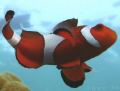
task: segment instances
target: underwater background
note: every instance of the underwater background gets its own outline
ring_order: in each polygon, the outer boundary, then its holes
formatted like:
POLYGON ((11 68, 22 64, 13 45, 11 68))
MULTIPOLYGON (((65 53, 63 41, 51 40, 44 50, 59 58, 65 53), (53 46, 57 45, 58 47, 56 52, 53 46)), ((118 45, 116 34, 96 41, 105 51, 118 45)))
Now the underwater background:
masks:
POLYGON ((0 73, 5 72, 9 72, 13 73, 19 77, 21 78, 25 85, 27 85, 31 90, 32 91, 120 91, 120 0, 0 0, 0 73), (53 27, 58 23, 67 19, 76 18, 78 19, 78 26, 83 25, 90 25, 94 26, 99 23, 101 23, 117 32, 118 38, 115 44, 106 51, 97 57, 94 58, 86 62, 90 66, 95 69, 95 70, 89 73, 86 73, 86 80, 85 80, 83 85, 77 88, 71 88, 66 85, 63 81, 61 77, 60 70, 57 69, 56 66, 51 66, 47 65, 40 67, 42 68, 35 69, 31 69, 25 68, 18 63, 15 56, 15 52, 13 48, 9 45, 5 39, 2 34, 2 28, 5 23, 5 21, 4 16, 7 10, 13 10, 15 11, 15 15, 12 21, 11 22, 11 28, 19 34, 21 34, 22 29, 21 31, 20 23, 21 23, 23 28, 29 31, 37 31, 42 34, 46 34, 51 32, 53 27))

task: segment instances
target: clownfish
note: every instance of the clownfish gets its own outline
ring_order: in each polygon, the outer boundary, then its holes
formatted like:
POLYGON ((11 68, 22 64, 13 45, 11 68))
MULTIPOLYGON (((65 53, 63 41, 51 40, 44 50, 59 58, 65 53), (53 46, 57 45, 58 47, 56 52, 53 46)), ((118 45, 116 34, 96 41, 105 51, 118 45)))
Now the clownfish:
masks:
POLYGON ((69 19, 59 23, 53 29, 53 33, 45 35, 43 35, 37 32, 29 31, 22 30, 21 36, 17 35, 11 28, 10 25, 10 21, 12 20, 14 13, 14 11, 10 10, 5 14, 6 23, 3 28, 2 32, 4 36, 11 46, 15 49, 16 53, 16 57, 19 63, 23 66, 29 68, 38 68, 42 66, 43 65, 57 65, 57 69, 61 69, 61 74, 62 78, 66 85, 75 88, 82 85, 84 83, 85 77, 85 72, 88 72, 92 70, 90 66, 85 63, 86 61, 99 55, 113 45, 117 39, 117 35, 114 31, 107 27, 102 24, 98 24, 92 27, 90 26, 77 26, 78 20, 73 18, 74 19, 69 19))

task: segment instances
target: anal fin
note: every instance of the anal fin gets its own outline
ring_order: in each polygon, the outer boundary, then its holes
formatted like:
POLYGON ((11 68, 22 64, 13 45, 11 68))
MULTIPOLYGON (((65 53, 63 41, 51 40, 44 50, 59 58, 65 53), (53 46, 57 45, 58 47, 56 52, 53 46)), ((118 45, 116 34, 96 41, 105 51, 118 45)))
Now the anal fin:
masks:
POLYGON ((85 63, 82 63, 82 64, 84 71, 84 72, 88 72, 92 71, 93 68, 92 68, 85 63))

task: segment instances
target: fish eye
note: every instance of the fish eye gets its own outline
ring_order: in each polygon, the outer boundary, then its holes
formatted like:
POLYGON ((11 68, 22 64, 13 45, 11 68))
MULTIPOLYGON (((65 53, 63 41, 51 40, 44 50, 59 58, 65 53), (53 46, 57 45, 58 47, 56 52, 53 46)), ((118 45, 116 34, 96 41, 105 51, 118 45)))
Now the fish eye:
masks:
POLYGON ((94 27, 98 30, 99 30, 103 28, 103 24, 99 24, 94 27))

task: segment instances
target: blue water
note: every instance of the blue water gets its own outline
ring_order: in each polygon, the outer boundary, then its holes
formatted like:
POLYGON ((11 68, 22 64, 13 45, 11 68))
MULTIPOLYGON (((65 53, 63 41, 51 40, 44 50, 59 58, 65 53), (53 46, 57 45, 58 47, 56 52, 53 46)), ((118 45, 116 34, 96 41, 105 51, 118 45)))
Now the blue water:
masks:
POLYGON ((33 0, 29 0, 23 1, 25 0, 18 1, 10 0, 12 1, 6 0, 6 3, 4 0, 0 0, 1 1, 0 6, 1 4, 0 11, 1 15, 0 16, 0 28, 1 30, 5 22, 4 17, 5 12, 10 9, 13 9, 16 13, 15 17, 14 18, 11 23, 12 28, 20 35, 21 31, 19 23, 22 23, 24 27, 25 28, 29 30, 36 30, 42 34, 51 32, 51 27, 52 27, 59 22, 71 18, 78 18, 79 23, 77 24, 80 25, 95 25, 99 23, 102 23, 108 27, 116 31, 117 35, 118 35, 118 39, 115 44, 102 54, 99 56, 90 60, 87 62, 91 67, 95 69, 95 70, 89 73, 86 73, 86 79, 83 85, 77 88, 71 88, 64 84, 64 83, 61 77, 60 70, 56 69, 56 66, 44 66, 40 68, 36 69, 30 69, 22 67, 17 61, 15 57, 15 53, 13 48, 7 43, 2 34, 0 30, 0 73, 3 72, 10 72, 15 74, 19 77, 21 78, 25 85, 29 87, 32 91, 120 91, 120 69, 120 37, 120 16, 119 12, 120 8, 120 1, 118 0, 111 1, 107 0, 106 1, 102 0, 94 1, 96 0, 65 0, 67 1, 61 0, 56 1, 52 0, 47 1, 45 0, 36 0, 36 2, 31 1, 33 0), (28 5, 25 4, 27 3, 28 5))

